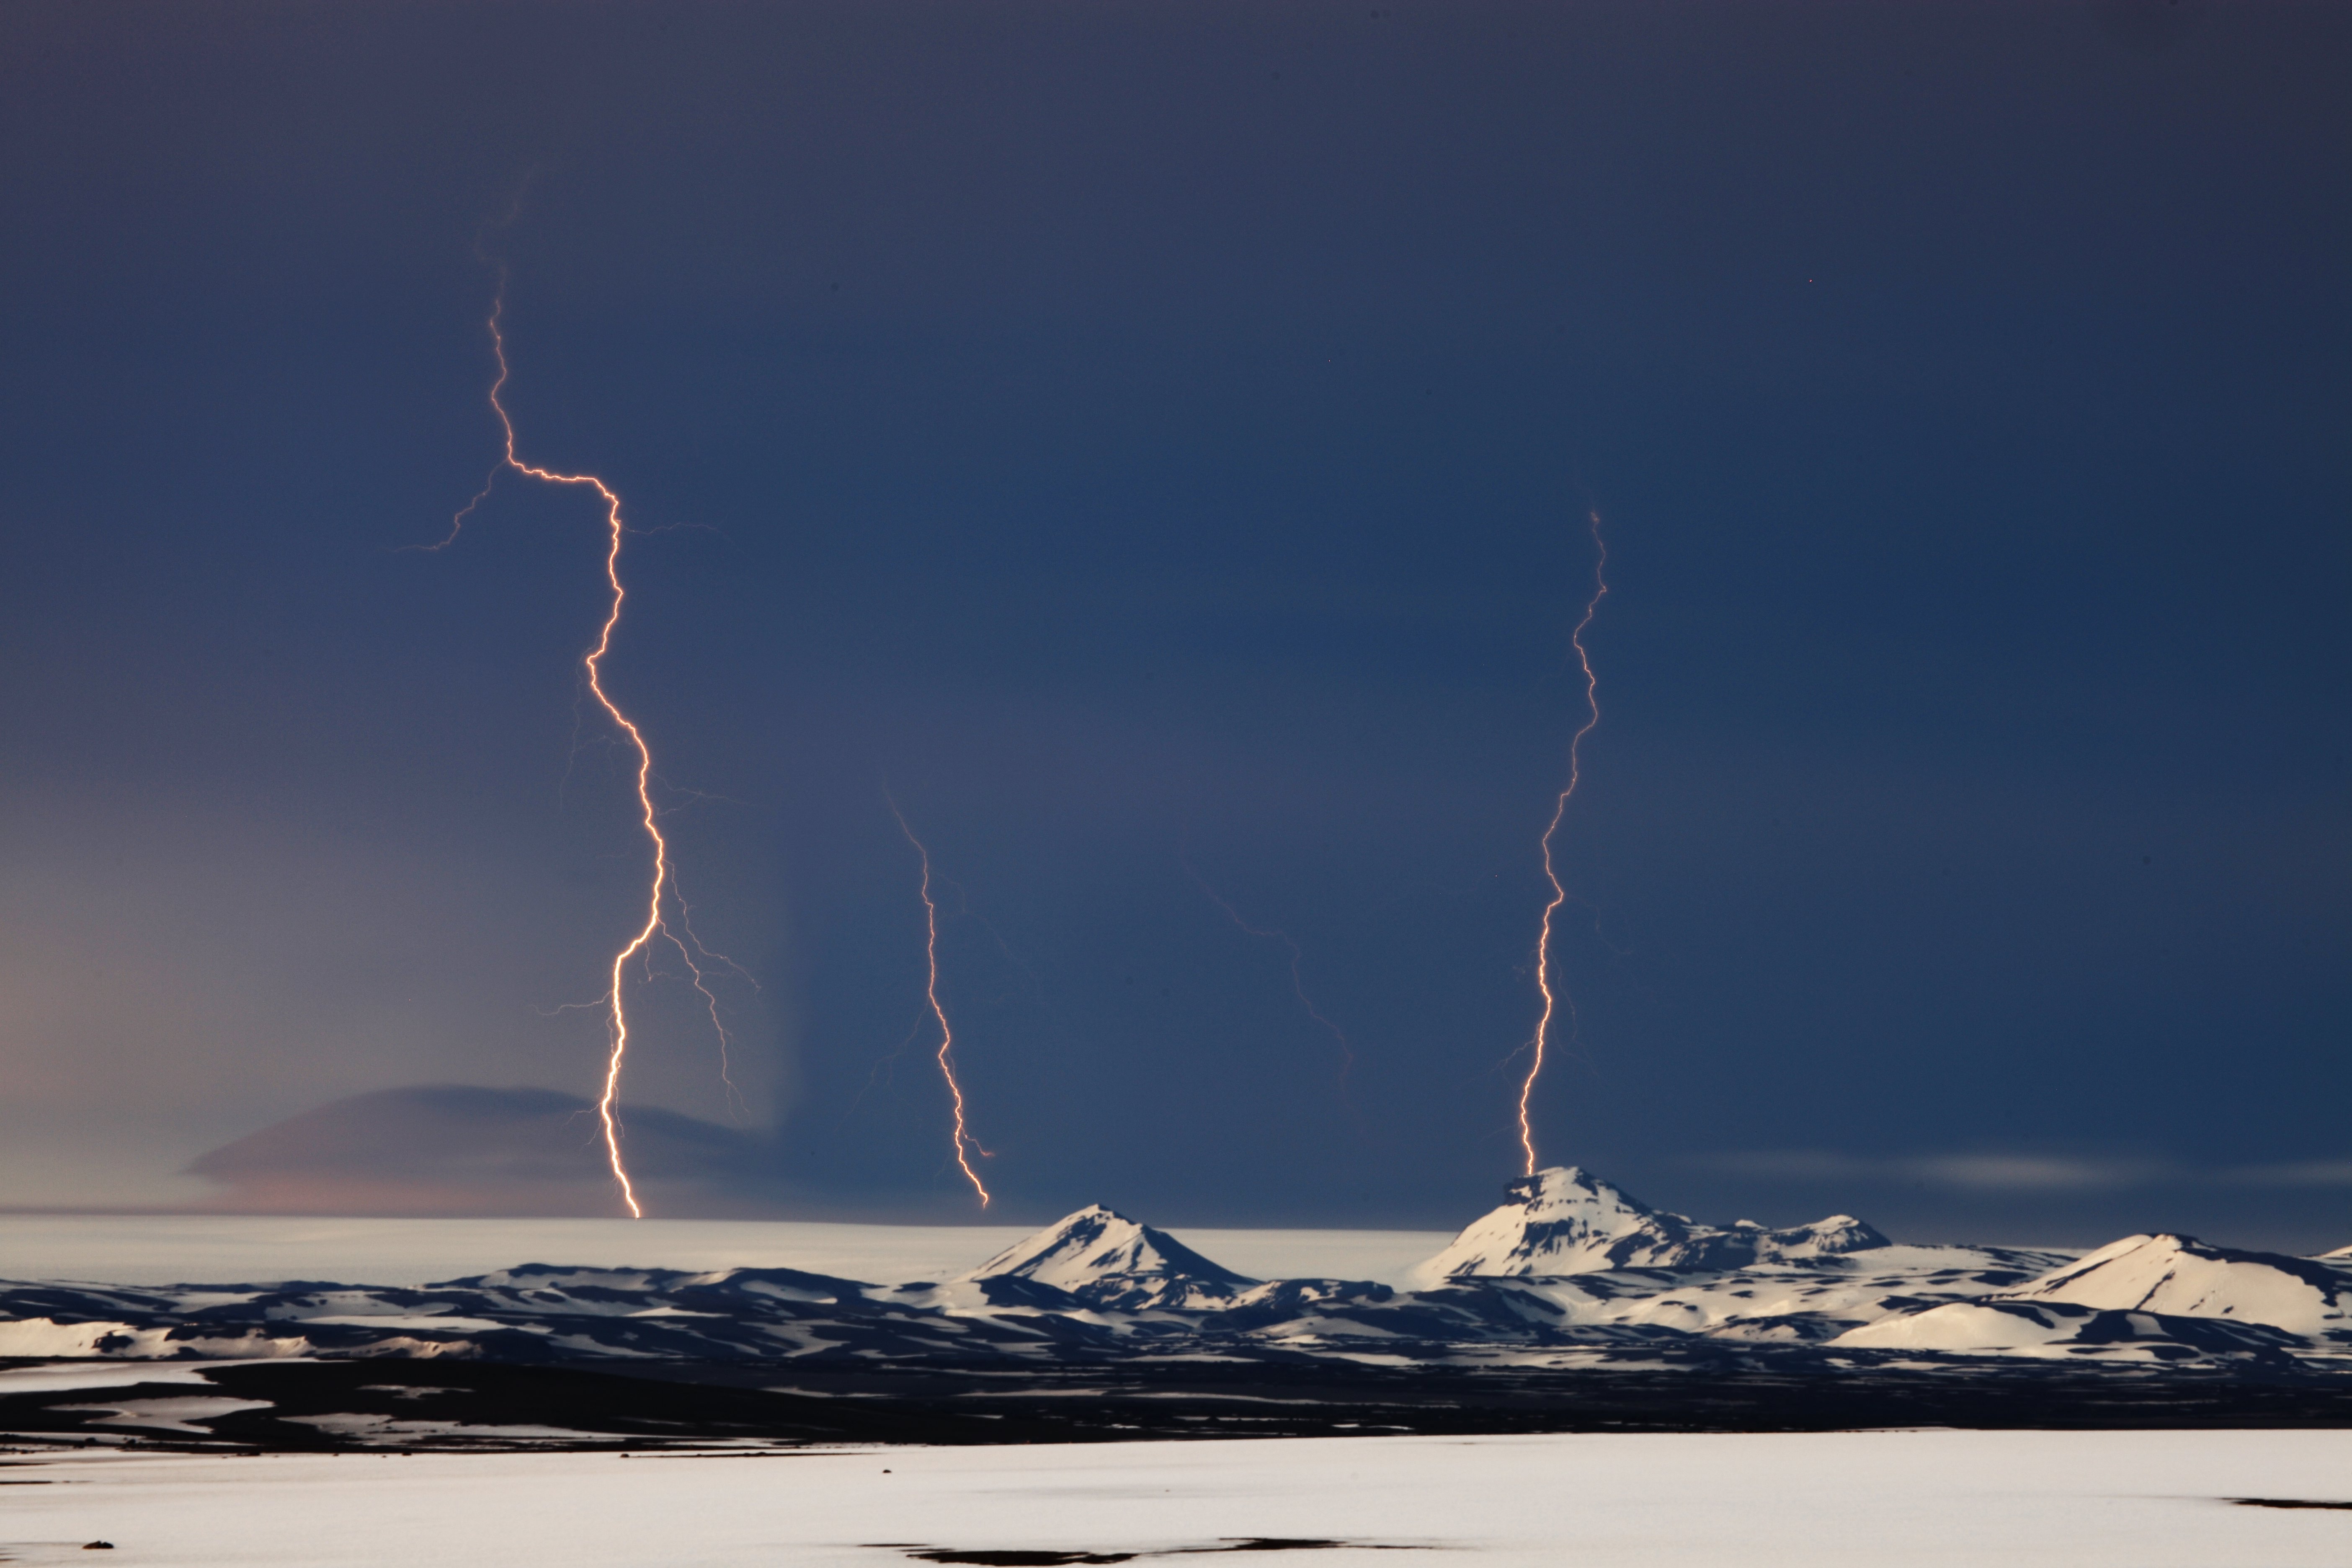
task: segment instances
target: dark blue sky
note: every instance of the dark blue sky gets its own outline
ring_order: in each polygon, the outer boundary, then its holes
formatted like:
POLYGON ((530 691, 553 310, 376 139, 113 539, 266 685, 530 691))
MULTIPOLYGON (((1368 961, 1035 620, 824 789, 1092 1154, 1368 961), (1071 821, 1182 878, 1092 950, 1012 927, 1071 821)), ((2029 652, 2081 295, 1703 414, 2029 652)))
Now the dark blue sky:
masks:
MULTIPOLYGON (((641 874, 618 755, 579 706, 575 662, 599 619, 597 516, 579 497, 504 483, 457 550, 423 555, 497 456, 483 321, 501 257, 524 455, 604 475, 656 534, 633 541, 612 685, 654 739, 702 932, 761 978, 731 990, 767 1213, 962 1214, 922 1023, 918 869, 883 801, 886 780, 949 879, 941 961, 968 1089, 1009 1218, 1105 1200, 1158 1222, 1455 1223, 1517 1169, 1507 1057, 1532 1027, 1539 834, 1582 706, 1568 646, 1601 513, 1614 589, 1590 633, 1604 710, 1559 847, 1571 889, 1559 951, 1581 1026, 1537 1098, 1543 1151, 1714 1219, 1854 1210, 1900 1236, 2086 1242, 2148 1226, 2315 1247, 2347 1241, 2347 461, 2352 17, 2337 6, 927 4, 15 7, 0 23, 0 517, 6 530, 6 1178, 27 1203, 178 1201, 200 1152, 344 1095, 427 1082, 593 1091, 602 1054, 591 999, 641 874), (1286 952, 1221 915, 1186 864, 1254 922, 1296 937, 1307 988, 1353 1045, 1354 1074, 1290 994, 1286 952)), ((723 1121, 709 1044, 676 986, 649 992, 631 1098, 723 1121)))

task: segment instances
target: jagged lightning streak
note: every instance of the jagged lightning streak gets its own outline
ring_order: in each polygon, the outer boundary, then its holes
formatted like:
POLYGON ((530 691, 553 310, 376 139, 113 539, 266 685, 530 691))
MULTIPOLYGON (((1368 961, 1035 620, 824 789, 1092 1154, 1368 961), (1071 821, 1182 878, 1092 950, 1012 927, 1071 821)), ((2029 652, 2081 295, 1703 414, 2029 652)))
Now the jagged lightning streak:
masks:
POLYGON ((623 1130, 616 1099, 630 1037, 624 976, 630 961, 642 957, 658 936, 676 947, 708 1009, 720 1043, 720 1074, 731 1097, 737 1095, 728 1065, 729 1036, 720 1018, 719 1004, 694 956, 695 950, 741 973, 732 961, 707 950, 691 929, 690 911, 677 889, 674 867, 652 795, 653 755, 642 730, 614 700, 603 682, 603 668, 627 595, 618 567, 627 529, 621 497, 594 474, 567 474, 520 460, 515 426, 501 397, 510 373, 501 329, 506 279, 503 269, 488 323, 498 370, 488 398, 504 434, 503 456, 474 497, 454 515, 448 535, 424 550, 435 552, 455 543, 470 514, 490 495, 499 473, 508 469, 545 483, 593 489, 605 509, 608 541, 604 567, 611 593, 607 615, 583 663, 588 689, 612 722, 625 734, 637 757, 635 788, 642 826, 651 847, 653 859, 644 924, 612 958, 607 996, 609 1051, 597 1111, 610 1168, 632 1218, 644 1216, 622 1152, 623 1130), (684 941, 671 931, 664 916, 665 896, 677 899, 684 941))
POLYGON ((1284 930, 1254 926, 1189 863, 1179 859, 1196 886, 1240 930, 1254 938, 1281 942, 1288 954, 1288 972, 1296 998, 1307 1016, 1333 1037, 1341 1058, 1338 1080, 1343 1099, 1347 1098, 1349 1080, 1355 1066, 1355 1055, 1343 1030, 1318 1008, 1304 987, 1301 971, 1303 952, 1297 941, 1284 930))
POLYGON ((1554 839, 1580 777, 1580 743, 1600 721, 1596 677, 1583 638, 1609 589, 1605 577, 1607 552, 1597 510, 1588 511, 1589 527, 1595 548, 1594 589, 1570 639, 1584 675, 1589 717, 1570 740, 1569 776, 1541 839, 1542 865, 1553 895, 1543 911, 1538 950, 1537 981, 1542 999, 1542 1014, 1528 1046, 1533 1055, 1517 1099, 1519 1135, 1525 1156, 1525 1173, 1533 1176, 1538 1169, 1538 1156, 1531 1124, 1530 1100, 1544 1064, 1549 1034, 1555 1013, 1560 1004, 1574 1007, 1562 988, 1557 997, 1549 971, 1549 949, 1555 915, 1568 896, 1553 860, 1554 839))
POLYGON ((939 996, 938 911, 931 891, 932 870, 927 847, 916 837, 902 812, 886 794, 886 800, 908 843, 917 850, 921 865, 920 898, 927 916, 927 1003, 943 1035, 936 1057, 950 1095, 953 1119, 953 1153, 957 1164, 976 1193, 983 1208, 988 1206, 992 1197, 970 1161, 970 1154, 992 1157, 969 1131, 966 1100, 952 1063, 952 1029, 939 996))

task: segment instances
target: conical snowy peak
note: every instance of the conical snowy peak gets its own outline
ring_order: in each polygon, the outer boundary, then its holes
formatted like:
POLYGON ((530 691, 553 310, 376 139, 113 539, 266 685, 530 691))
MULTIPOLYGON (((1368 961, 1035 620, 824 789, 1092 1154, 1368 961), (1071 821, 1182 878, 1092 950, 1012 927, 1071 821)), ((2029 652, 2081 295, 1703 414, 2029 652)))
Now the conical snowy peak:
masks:
POLYGON ((1541 1225, 1575 1225, 1591 1235, 1621 1236, 1633 1234, 1664 1219, 1690 1224, 1681 1216, 1664 1215, 1609 1182, 1577 1166, 1549 1168, 1505 1184, 1506 1194, 1515 1199, 1527 1223, 1541 1225))
POLYGON ((2000 1293, 2000 1300, 2072 1303, 2084 1307, 2262 1323, 2305 1334, 2352 1328, 2352 1279, 2320 1261, 2214 1247, 2179 1234, 2126 1237, 2017 1289, 2000 1293))
POLYGON ((1063 1290, 1099 1308, 1131 1310, 1152 1307, 1213 1306, 1258 1283, 1206 1259, 1167 1235, 1097 1205, 1077 1212, 997 1255, 964 1278, 974 1280, 1022 1279, 1063 1290))
POLYGON ((1887 1245, 1885 1237, 1859 1220, 1843 1215, 1801 1226, 1773 1230, 1743 1220, 1726 1229, 1704 1226, 1684 1215, 1655 1210, 1606 1181, 1577 1167, 1553 1167, 1506 1184, 1510 1201, 1475 1222, 1418 1270, 1425 1279, 1486 1275, 1549 1276, 1637 1268, 1710 1271, 1853 1252, 1887 1245))

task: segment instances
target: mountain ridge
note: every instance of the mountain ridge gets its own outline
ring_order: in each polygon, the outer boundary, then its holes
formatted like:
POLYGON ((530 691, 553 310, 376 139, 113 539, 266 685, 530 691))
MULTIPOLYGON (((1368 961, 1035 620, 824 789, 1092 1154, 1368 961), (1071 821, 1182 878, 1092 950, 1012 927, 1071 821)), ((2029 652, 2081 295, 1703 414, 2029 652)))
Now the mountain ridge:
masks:
POLYGON ((1324 1366, 1353 1375, 1388 1365, 1542 1369, 1669 1364, 1843 1375, 1838 1369, 1897 1364, 1965 1371, 1996 1358, 2264 1370, 2263 1374, 2352 1376, 2352 1254, 2307 1260, 2232 1249, 2168 1233, 2129 1237, 2093 1252, 1896 1245, 1851 1215, 1775 1230, 1746 1221, 1716 1227, 1650 1207, 1590 1172, 1561 1166, 1509 1184, 1506 1205, 1475 1221, 1423 1267, 1444 1270, 1415 1290, 1370 1281, 1302 1278, 1259 1281, 1212 1260, 1174 1237, 1097 1204, 1062 1217, 964 1272, 925 1282, 884 1285, 777 1266, 688 1269, 525 1264, 411 1289, 297 1280, 275 1284, 131 1287, 38 1281, 0 1282, 0 1355, 137 1360, 371 1357, 536 1363, 605 1360, 996 1366, 1183 1361, 1324 1366))
POLYGON ((1505 1184, 1507 1202, 1465 1227, 1448 1247, 1420 1266, 1419 1276, 1425 1283, 1465 1276, 1559 1276, 1637 1268, 1707 1271, 1843 1255, 1888 1246, 1887 1238, 1864 1222, 1843 1214, 1798 1226, 1772 1230, 1745 1219, 1721 1228, 1653 1207, 1580 1166, 1549 1167, 1505 1184))

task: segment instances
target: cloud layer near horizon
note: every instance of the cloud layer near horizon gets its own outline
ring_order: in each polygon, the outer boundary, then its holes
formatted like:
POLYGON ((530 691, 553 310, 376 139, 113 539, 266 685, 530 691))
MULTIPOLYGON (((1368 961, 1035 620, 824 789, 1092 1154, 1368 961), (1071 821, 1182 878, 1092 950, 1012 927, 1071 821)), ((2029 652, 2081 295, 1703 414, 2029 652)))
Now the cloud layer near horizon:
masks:
MULTIPOLYGON (((614 1207, 614 1189, 594 1104, 582 1097, 541 1089, 428 1085, 376 1091, 336 1100, 267 1127, 198 1157, 188 1170, 224 1189, 205 1208, 216 1212, 375 1215, 608 1215, 614 1207)), ((646 1202, 678 1218, 769 1215, 792 1208, 792 1194, 773 1174, 773 1158, 761 1136, 661 1109, 623 1106, 626 1160, 646 1202)))

